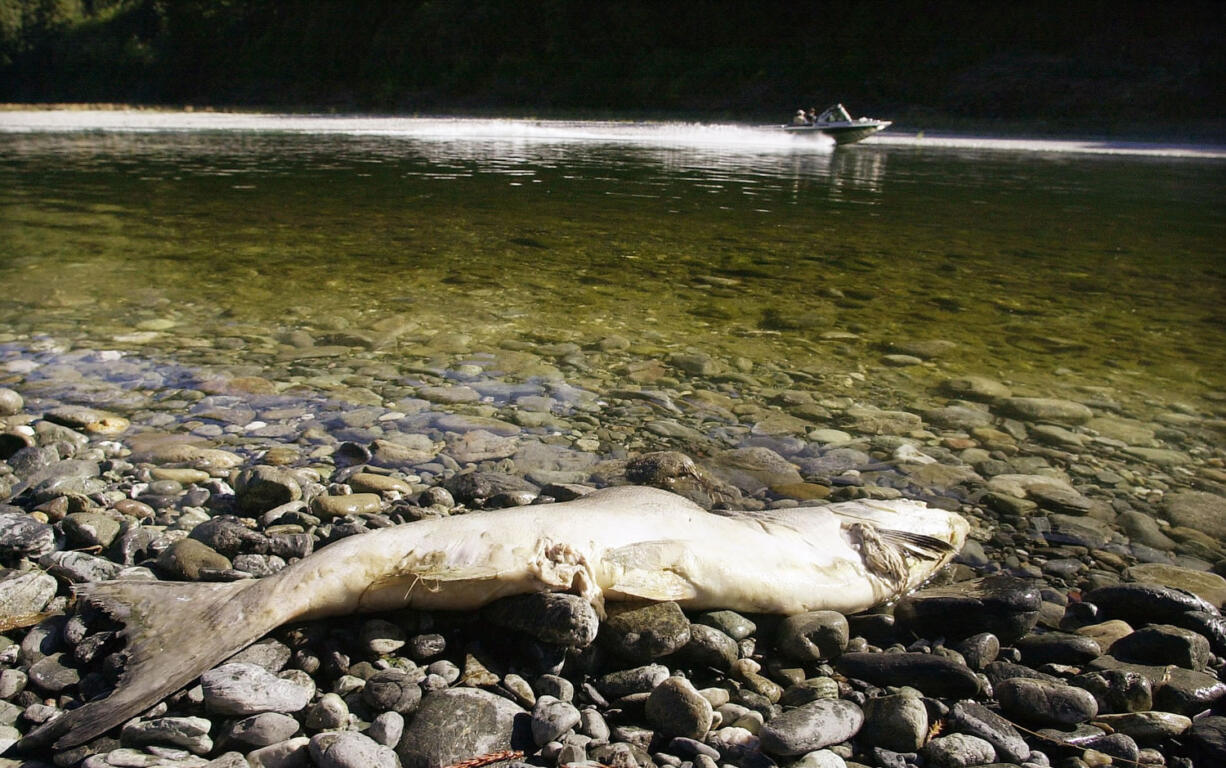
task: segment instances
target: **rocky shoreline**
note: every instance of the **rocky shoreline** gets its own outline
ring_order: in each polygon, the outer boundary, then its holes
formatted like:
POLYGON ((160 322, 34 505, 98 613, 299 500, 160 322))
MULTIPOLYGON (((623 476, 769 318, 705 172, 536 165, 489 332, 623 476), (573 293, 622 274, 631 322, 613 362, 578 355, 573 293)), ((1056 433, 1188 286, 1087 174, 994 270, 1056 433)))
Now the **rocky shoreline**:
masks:
MULTIPOLYGON (((116 578, 219 580, 258 578, 339 538, 436 515, 570 498, 596 487, 629 482, 666 486, 709 507, 756 508, 904 496, 959 511, 972 522, 972 541, 936 584, 876 613, 846 617, 825 611, 790 618, 686 611, 667 603, 617 612, 602 623, 580 599, 544 595, 500 601, 476 615, 408 612, 285 626, 112 735, 66 753, 0 757, 0 766, 443 766, 490 754, 543 766, 590 762, 613 766, 817 766, 1126 765, 1210 765, 1226 761, 1225 657, 1226 485, 1224 398, 1199 407, 1151 401, 1122 403, 1091 389, 1070 397, 1016 396, 1003 382, 971 375, 936 379, 925 405, 904 407, 866 384, 854 398, 800 372, 769 372, 691 352, 625 362, 617 386, 583 386, 584 355, 620 353, 625 340, 607 338, 593 351, 566 344, 430 361, 404 374, 381 371, 377 363, 314 375, 336 379, 328 397, 247 371, 188 375, 117 353, 82 351, 47 358, 7 348, 0 377, 0 619, 0 746, 113 685, 121 665, 116 624, 70 604, 72 584, 116 578), (518 376, 496 372, 519 355, 518 376), (690 460, 697 470, 684 476, 669 469, 690 460)), ((921 367, 932 349, 894 350, 882 363, 893 368, 921 367)))

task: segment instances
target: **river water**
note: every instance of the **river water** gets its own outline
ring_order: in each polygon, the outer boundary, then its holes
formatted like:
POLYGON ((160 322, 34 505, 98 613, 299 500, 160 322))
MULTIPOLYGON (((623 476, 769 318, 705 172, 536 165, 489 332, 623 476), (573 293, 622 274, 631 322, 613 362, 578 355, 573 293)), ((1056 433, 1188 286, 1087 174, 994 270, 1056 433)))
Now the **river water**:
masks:
POLYGON ((386 406, 430 381, 553 381, 601 396, 631 388, 678 393, 705 387, 761 406, 784 389, 914 410, 944 402, 934 387, 948 377, 976 373, 1009 383, 1015 393, 1126 403, 1133 415, 1176 408, 1219 417, 1226 380, 1226 153, 1219 148, 1062 141, 981 140, 886 134, 840 149, 765 126, 311 117, 135 112, 0 112, 0 353, 11 383, 40 366, 54 374, 100 378, 128 388, 188 387, 209 379, 260 379, 262 391, 386 406), (155 382, 132 370, 161 371, 155 382))

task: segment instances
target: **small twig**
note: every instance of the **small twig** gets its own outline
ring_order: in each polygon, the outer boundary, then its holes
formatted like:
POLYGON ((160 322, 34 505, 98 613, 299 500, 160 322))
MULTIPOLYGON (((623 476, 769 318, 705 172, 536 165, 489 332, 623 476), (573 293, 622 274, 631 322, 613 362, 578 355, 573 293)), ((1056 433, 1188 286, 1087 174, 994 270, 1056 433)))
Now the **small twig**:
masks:
POLYGON ((450 764, 444 768, 478 768, 495 763, 523 758, 524 754, 522 750, 504 750, 487 754, 450 764))

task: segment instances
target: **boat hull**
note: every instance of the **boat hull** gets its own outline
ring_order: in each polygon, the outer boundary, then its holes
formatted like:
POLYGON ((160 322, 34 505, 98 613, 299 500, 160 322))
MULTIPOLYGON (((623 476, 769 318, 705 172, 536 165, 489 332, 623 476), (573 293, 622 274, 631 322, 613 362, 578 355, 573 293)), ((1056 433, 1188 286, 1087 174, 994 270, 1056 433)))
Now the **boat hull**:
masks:
POLYGON ((891 123, 887 121, 873 121, 840 125, 788 125, 783 127, 786 131, 795 135, 825 135, 833 139, 837 145, 849 144, 858 142, 888 127, 891 123))

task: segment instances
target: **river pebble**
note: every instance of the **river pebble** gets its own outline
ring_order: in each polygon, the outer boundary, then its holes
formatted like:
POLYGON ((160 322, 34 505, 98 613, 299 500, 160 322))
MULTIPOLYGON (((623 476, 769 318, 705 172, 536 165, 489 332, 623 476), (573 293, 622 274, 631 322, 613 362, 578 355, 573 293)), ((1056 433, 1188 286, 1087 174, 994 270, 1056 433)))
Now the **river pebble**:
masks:
POLYGON ((314 686, 306 686, 295 680, 278 677, 259 666, 242 663, 230 663, 215 668, 201 675, 204 703, 207 709, 220 714, 241 716, 264 712, 297 712, 306 707, 314 691, 314 686))
MULTIPOLYGON (((928 361, 879 371, 931 380, 930 396, 907 402, 873 397, 867 384, 849 396, 797 371, 748 369, 701 350, 655 350, 656 365, 639 365, 637 340, 607 345, 552 344, 554 354, 504 349, 506 358, 555 378, 502 380, 467 341, 406 378, 380 361, 344 362, 360 335, 313 331, 307 347, 344 371, 302 371, 318 383, 333 375, 354 401, 280 397, 270 379, 223 392, 198 380, 156 396, 136 390, 65 403, 76 384, 45 385, 14 372, 0 393, 0 512, 0 613, 29 621, 0 635, 0 745, 86 697, 103 693, 119 664, 117 624, 67 602, 70 586, 115 578, 212 579, 261 578, 339 538, 424 517, 575 498, 609 483, 654 482, 712 505, 753 509, 847 498, 921 497, 969 516, 973 537, 953 568, 890 609, 855 617, 820 611, 786 618, 683 609, 675 603, 607 607, 605 619, 579 594, 543 593, 501 600, 468 615, 408 611, 288 625, 77 755, 100 764, 369 765, 441 766, 500 750, 519 750, 535 765, 587 760, 612 765, 867 766, 1091 763, 1105 759, 1222 762, 1226 583, 1222 578, 1223 457, 1201 423, 1172 406, 1152 420, 1143 404, 1055 387, 1051 396, 1015 397, 1010 379, 942 374, 945 348, 895 344, 890 353, 928 361), (605 354, 623 360, 638 384, 566 378, 605 354)), ((132 382, 166 381, 166 373, 134 366, 132 382)))

